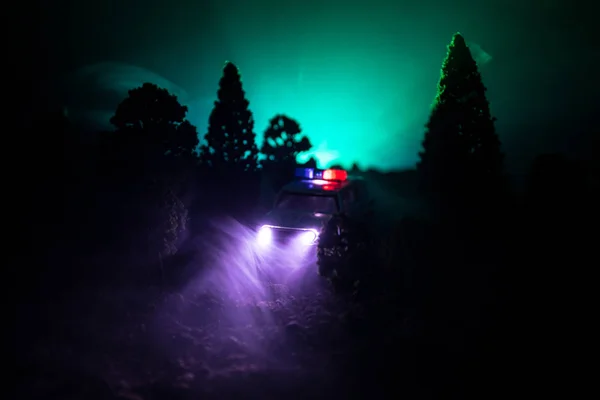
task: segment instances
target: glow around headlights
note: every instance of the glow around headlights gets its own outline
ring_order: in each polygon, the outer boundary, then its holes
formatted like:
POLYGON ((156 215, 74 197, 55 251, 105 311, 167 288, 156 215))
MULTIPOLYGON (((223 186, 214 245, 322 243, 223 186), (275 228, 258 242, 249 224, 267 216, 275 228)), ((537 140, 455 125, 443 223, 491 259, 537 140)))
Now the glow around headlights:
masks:
POLYGON ((268 226, 263 226, 258 230, 257 237, 257 241, 259 245, 267 245, 271 243, 273 234, 272 229, 268 226))
MULTIPOLYGON (((256 240, 258 245, 263 247, 271 244, 274 240, 274 233, 280 228, 269 225, 264 225, 257 230, 256 240)), ((319 235, 319 232, 315 229, 298 229, 298 232, 295 236, 293 241, 299 244, 308 245, 312 245, 316 243, 319 235)))
POLYGON ((313 244, 316 240, 318 236, 318 233, 314 230, 311 229, 303 232, 300 234, 299 239, 302 243, 308 245, 313 244))

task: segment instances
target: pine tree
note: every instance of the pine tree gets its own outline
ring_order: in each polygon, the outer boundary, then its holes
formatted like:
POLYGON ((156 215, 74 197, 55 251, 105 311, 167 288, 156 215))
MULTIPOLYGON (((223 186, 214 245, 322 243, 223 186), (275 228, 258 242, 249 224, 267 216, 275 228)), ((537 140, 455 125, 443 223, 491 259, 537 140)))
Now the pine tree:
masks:
POLYGON ((245 96, 238 68, 232 62, 227 62, 224 68, 222 77, 219 83, 218 98, 209 118, 209 126, 205 138, 206 143, 200 149, 200 156, 203 164, 213 169, 221 171, 225 170, 236 173, 255 171, 257 167, 258 153, 255 138, 253 114, 249 109, 249 103, 245 96))
POLYGON ((486 90, 476 63, 463 37, 457 32, 448 47, 447 56, 443 63, 437 93, 426 128, 418 169, 422 189, 428 194, 440 199, 452 196, 461 199, 468 195, 486 192, 499 187, 502 178, 503 156, 499 139, 494 126, 495 119, 491 116, 489 104, 485 94, 486 90))

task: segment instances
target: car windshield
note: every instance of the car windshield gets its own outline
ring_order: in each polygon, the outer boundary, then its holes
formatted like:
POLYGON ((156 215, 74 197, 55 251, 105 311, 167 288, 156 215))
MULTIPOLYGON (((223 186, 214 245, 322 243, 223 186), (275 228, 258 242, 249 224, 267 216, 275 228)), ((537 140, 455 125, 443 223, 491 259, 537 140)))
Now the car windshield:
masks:
POLYGON ((304 194, 285 192, 279 197, 276 208, 276 209, 295 211, 316 213, 331 214, 335 213, 337 210, 336 198, 334 196, 314 195, 304 194))

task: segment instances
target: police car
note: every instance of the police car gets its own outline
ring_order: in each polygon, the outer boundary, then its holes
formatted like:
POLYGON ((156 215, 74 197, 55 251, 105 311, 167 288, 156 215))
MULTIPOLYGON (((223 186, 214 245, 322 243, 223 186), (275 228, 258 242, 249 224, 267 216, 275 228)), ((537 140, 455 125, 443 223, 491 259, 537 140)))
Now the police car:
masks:
POLYGON ((362 179, 349 177, 347 171, 339 169, 328 169, 322 170, 311 168, 297 168, 296 173, 296 180, 284 186, 278 194, 273 209, 264 217, 264 224, 258 229, 257 240, 262 245, 268 245, 272 243, 284 243, 295 242, 305 245, 316 245, 321 228, 334 214, 342 212, 353 218, 360 220, 367 218, 371 215, 372 201, 368 195, 365 183, 362 179))

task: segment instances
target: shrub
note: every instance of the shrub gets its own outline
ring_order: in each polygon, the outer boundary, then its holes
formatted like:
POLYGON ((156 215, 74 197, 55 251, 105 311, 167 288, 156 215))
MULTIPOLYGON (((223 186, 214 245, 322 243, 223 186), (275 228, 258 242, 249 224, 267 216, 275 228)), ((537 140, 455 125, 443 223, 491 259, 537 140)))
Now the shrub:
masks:
POLYGON ((158 204, 156 217, 156 225, 151 228, 150 243, 158 249, 161 257, 176 254, 183 234, 186 230, 188 221, 188 211, 182 201, 174 194, 172 190, 167 190, 163 195, 160 202, 158 204))

